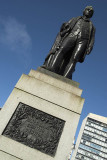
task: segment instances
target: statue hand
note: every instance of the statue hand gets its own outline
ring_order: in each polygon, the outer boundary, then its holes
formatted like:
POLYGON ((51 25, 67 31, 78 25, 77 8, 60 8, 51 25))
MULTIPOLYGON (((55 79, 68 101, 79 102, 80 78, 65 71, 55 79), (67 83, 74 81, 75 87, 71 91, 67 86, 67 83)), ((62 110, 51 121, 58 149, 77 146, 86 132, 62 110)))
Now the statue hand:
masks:
POLYGON ((69 23, 63 23, 60 29, 60 32, 64 32, 62 31, 66 30, 70 29, 70 27, 69 23))
POLYGON ((67 24, 64 29, 60 31, 61 38, 62 37, 64 37, 66 33, 69 33, 71 29, 69 25, 67 24))

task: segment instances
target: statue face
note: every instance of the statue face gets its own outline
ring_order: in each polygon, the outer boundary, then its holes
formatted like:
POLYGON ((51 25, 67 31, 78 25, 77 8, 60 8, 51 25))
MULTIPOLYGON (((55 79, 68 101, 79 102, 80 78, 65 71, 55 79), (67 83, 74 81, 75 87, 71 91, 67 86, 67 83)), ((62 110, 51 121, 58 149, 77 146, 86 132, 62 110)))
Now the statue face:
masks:
POLYGON ((92 7, 86 7, 84 11, 83 12, 83 16, 84 14, 87 18, 91 18, 93 15, 94 11, 92 7))

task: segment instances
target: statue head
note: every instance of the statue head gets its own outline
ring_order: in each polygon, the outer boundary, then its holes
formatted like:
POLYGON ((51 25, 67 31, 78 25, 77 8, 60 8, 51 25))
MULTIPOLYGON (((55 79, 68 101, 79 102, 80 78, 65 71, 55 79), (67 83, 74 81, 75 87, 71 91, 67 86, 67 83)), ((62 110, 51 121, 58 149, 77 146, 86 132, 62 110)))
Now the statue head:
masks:
POLYGON ((93 16, 94 10, 92 6, 88 6, 84 9, 83 14, 83 15, 87 17, 87 18, 91 18, 93 16))

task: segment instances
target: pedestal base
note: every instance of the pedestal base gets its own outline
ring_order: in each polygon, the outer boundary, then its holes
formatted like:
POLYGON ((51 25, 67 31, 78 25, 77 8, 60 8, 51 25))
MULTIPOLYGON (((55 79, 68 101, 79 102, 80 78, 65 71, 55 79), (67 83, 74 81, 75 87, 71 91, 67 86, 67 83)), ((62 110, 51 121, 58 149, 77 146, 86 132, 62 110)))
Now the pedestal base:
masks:
POLYGON ((82 90, 78 88, 79 84, 78 83, 53 73, 41 68, 40 67, 37 71, 31 70, 29 75, 22 75, 12 92, 0 113, 0 157, 2 157, 2 160, 16 160, 20 159, 25 160, 66 160, 70 151, 75 134, 78 123, 83 105, 84 100, 81 96, 82 90))

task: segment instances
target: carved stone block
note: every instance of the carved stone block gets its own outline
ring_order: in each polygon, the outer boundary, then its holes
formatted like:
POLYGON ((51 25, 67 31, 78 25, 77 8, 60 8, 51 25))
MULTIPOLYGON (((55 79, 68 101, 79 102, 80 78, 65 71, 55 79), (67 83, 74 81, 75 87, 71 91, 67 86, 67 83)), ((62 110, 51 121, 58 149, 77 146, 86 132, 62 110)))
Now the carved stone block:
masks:
POLYGON ((8 124, 2 134, 7 137, 26 145, 32 148, 34 148, 42 152, 51 156, 55 156, 55 155, 59 141, 61 135, 64 127, 65 121, 39 110, 27 105, 20 102, 18 106, 8 124))

